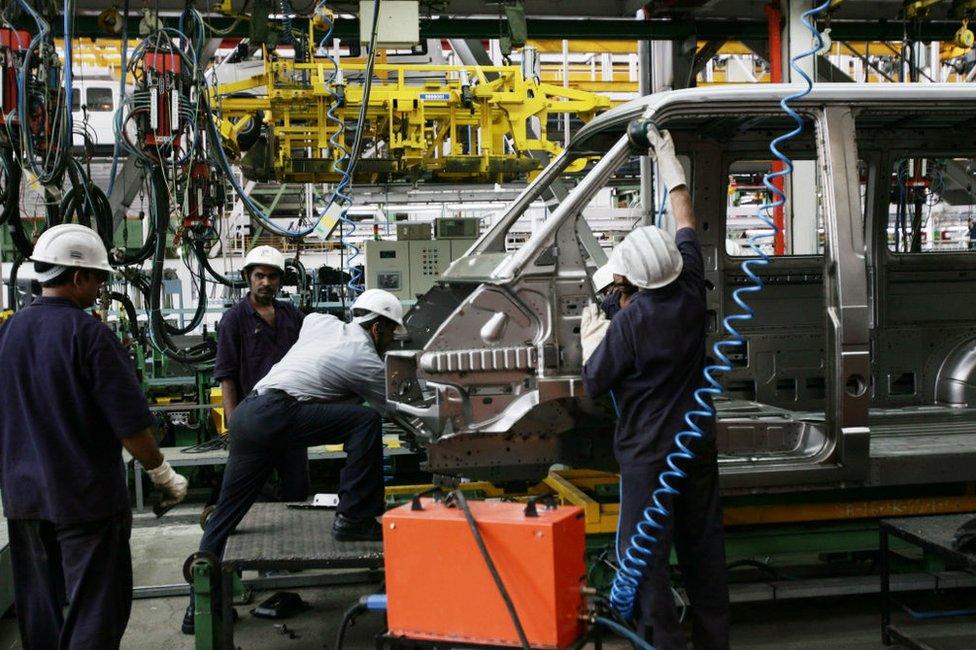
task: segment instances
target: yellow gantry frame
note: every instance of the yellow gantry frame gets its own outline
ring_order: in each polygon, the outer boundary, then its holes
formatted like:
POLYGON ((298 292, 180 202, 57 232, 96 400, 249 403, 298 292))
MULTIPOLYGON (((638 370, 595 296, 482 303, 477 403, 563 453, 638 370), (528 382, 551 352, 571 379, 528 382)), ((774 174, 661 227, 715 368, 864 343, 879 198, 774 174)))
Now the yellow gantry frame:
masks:
MULTIPOLYGON (((529 154, 538 150, 556 155, 562 148, 546 136, 549 115, 571 113, 586 122, 611 105, 607 96, 523 78, 519 66, 490 67, 413 64, 376 64, 365 120, 363 143, 383 142, 381 149, 364 155, 357 169, 356 182, 375 182, 379 180, 431 178, 448 181, 502 182, 541 169, 542 163, 529 154), (471 84, 469 100, 463 102, 461 80, 466 74, 471 84), (538 136, 530 135, 530 122, 535 117, 538 136)), ((337 182, 342 177, 334 166, 344 153, 329 142, 340 128, 326 114, 336 104, 332 62, 321 57, 305 64, 286 60, 267 61, 263 74, 211 89, 211 103, 220 109, 222 135, 232 143, 235 127, 262 110, 271 129, 274 175, 279 182, 337 182), (239 94, 258 91, 253 97, 239 94)), ((344 86, 345 101, 333 113, 349 127, 356 126, 364 95, 361 82, 344 86)), ((366 64, 362 62, 342 62, 343 79, 360 79, 366 64)), ((351 148, 354 134, 352 127, 336 138, 351 148)))

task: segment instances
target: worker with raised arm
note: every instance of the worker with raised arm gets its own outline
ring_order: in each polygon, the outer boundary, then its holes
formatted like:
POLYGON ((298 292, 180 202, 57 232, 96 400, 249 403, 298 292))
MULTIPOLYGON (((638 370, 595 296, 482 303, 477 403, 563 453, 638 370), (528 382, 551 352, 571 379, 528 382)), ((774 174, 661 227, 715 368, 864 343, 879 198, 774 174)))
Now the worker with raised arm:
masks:
MULTIPOLYGON (((270 246, 257 246, 245 255, 242 275, 249 287, 248 293, 222 316, 218 330, 217 354, 213 376, 221 385, 224 421, 229 422, 236 407, 277 362, 282 359, 298 338, 304 314, 290 302, 276 300, 285 270, 285 259, 280 251, 270 246)), ((276 458, 276 468, 279 480, 279 498, 283 501, 303 501, 308 497, 309 484, 307 448, 296 447, 276 458)))
MULTIPOLYGON (((613 446, 621 474, 621 497, 618 548, 621 554, 627 548, 645 509, 649 506, 676 434, 687 429, 684 414, 700 408, 692 396, 705 383, 702 375, 706 353, 706 302, 703 258, 696 232, 691 196, 669 132, 648 132, 662 180, 668 189, 676 230, 675 236, 653 225, 638 228, 613 250, 608 263, 616 284, 628 283, 638 288, 625 308, 608 321, 596 305, 588 305, 582 317, 583 381, 587 395, 598 396, 612 391, 620 410, 613 446)), ((722 650, 729 647, 729 608, 713 417, 697 419, 705 436, 689 445, 696 457, 680 466, 688 477, 673 482, 680 495, 665 499, 671 516, 663 520, 664 529, 653 534, 658 537, 637 595, 635 614, 638 631, 659 650, 686 648, 671 589, 668 557, 674 543, 686 592, 690 600, 694 648, 722 650)))
POLYGON ((132 519, 122 455, 123 447, 146 468, 150 478, 164 494, 162 505, 174 505, 186 496, 188 482, 164 461, 153 434, 154 421, 131 359, 111 329, 85 310, 93 305, 111 270, 105 247, 96 232, 79 224, 62 224, 46 230, 37 241, 31 258, 43 291, 30 306, 14 315, 0 331, 0 394, 4 395, 0 416, 0 487, 8 529, 15 603, 22 643, 25 648, 118 648, 129 618, 132 595, 132 566, 129 543, 132 519))
MULTIPOLYGON (((216 507, 206 525, 199 549, 221 558, 227 539, 255 501, 278 458, 294 449, 324 444, 342 444, 347 457, 339 478, 339 503, 331 534, 338 541, 381 541, 383 532, 376 518, 384 511, 382 416, 396 412, 387 404, 384 356, 404 322, 401 301, 387 291, 370 288, 352 303, 353 322, 348 323, 326 314, 309 314, 305 319, 297 342, 234 411, 230 423, 230 453, 216 507)), ((192 599, 184 617, 183 631, 193 633, 194 609, 192 599)))

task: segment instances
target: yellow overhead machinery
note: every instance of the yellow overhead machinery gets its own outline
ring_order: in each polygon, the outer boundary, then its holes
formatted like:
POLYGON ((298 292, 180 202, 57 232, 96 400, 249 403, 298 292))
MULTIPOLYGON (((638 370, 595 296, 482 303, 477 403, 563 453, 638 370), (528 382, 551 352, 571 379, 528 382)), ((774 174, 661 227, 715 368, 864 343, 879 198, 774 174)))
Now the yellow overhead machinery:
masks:
POLYGON ((253 179, 286 182, 338 182, 342 175, 336 164, 351 147, 357 130, 362 129, 362 156, 355 169, 354 183, 420 179, 445 181, 503 182, 541 169, 544 161, 530 154, 537 152, 558 153, 562 147, 547 137, 549 116, 570 113, 585 122, 611 106, 608 97, 540 82, 537 78, 524 76, 519 66, 468 66, 376 63, 363 125, 357 123, 362 103, 364 62, 342 62, 337 73, 331 58, 315 56, 309 63, 265 55, 264 72, 246 79, 213 87, 210 100, 219 116, 221 134, 233 146, 242 144, 242 132, 254 133, 259 122, 263 133, 242 158, 245 174, 253 179))

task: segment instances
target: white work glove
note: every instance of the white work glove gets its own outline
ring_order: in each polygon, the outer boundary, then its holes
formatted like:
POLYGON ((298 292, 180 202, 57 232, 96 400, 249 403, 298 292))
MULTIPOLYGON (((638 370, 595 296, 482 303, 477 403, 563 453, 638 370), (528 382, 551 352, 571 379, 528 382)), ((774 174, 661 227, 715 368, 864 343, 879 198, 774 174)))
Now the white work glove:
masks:
POLYGON ((651 144, 658 166, 658 172, 663 183, 669 192, 677 187, 687 184, 684 169, 675 154, 674 144, 670 133, 666 130, 659 132, 655 127, 650 126, 647 131, 648 140, 651 144))
POLYGON ((591 303, 583 308, 580 331, 583 364, 586 363, 605 336, 610 323, 599 305, 591 303))
POLYGON ((151 470, 147 470, 147 473, 153 483, 168 497, 161 501, 160 506, 165 507, 174 505, 182 500, 186 497, 188 489, 188 480, 183 476, 175 472, 168 462, 164 460, 162 464, 156 468, 151 470))

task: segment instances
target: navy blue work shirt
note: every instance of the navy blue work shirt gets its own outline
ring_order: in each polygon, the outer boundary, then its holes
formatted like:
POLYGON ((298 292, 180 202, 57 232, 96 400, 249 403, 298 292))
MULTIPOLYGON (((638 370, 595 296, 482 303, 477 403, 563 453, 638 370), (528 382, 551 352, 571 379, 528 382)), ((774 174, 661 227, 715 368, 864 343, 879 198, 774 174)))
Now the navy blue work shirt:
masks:
POLYGON ((0 331, 0 396, 0 487, 5 517, 9 519, 43 519, 60 525, 94 521, 114 516, 130 508, 120 440, 143 432, 155 423, 138 380, 132 361, 110 328, 66 298, 38 297, 30 306, 14 315, 0 331))
MULTIPOLYGON (((612 319, 605 337, 584 366, 582 376, 586 394, 595 397, 613 390, 619 411, 614 443, 615 455, 620 466, 648 465, 660 461, 671 451, 674 435, 687 428, 683 418, 687 410, 699 408, 693 397, 694 391, 704 385, 702 374, 705 358, 706 332, 706 309, 703 261, 699 243, 693 228, 684 228, 677 231, 675 240, 683 260, 683 268, 678 278, 664 287, 640 291, 633 295, 626 309, 620 310, 612 319)), ((693 445, 701 450, 714 449, 713 418, 696 420, 708 434, 704 445, 693 445)))
POLYGON ((269 325, 260 315, 251 303, 249 293, 224 314, 220 321, 216 359, 213 376, 216 381, 231 380, 235 382, 240 400, 247 396, 260 379, 264 377, 275 363, 279 362, 297 340, 304 317, 303 313, 291 303, 274 300, 275 326, 269 325))

